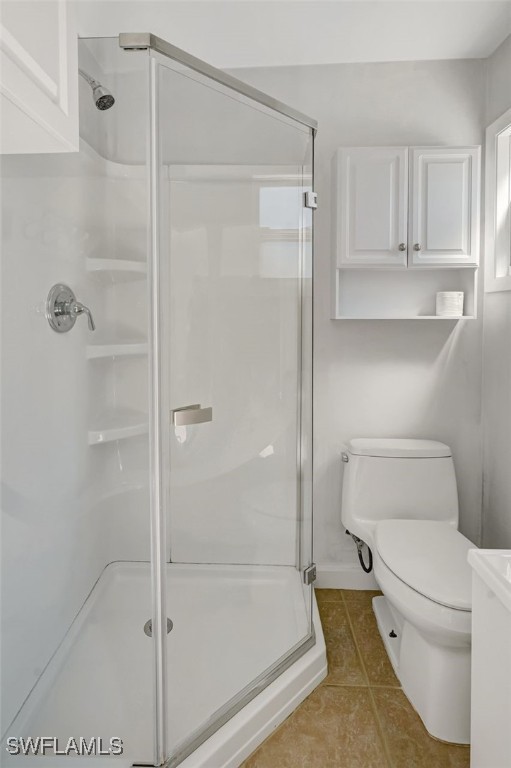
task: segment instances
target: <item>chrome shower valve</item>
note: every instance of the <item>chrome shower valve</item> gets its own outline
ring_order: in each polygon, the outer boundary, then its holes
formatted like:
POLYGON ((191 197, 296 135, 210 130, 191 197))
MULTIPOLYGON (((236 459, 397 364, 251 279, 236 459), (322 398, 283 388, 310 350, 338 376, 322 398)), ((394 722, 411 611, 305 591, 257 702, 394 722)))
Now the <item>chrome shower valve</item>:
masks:
POLYGON ((67 286, 63 284, 57 284, 51 288, 48 296, 46 306, 46 316, 51 328, 55 331, 61 333, 67 332, 73 328, 77 318, 82 314, 87 315, 88 321, 88 326, 91 331, 95 331, 95 323, 90 309, 76 299, 74 292, 67 286))

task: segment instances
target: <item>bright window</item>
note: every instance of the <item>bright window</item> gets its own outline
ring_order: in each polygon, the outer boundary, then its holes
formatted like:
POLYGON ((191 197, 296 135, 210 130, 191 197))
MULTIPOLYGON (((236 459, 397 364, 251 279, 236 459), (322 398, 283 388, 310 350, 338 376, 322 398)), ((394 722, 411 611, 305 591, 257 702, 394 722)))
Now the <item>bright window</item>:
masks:
POLYGON ((485 285, 487 291, 511 290, 511 108, 486 129, 486 210, 485 285))

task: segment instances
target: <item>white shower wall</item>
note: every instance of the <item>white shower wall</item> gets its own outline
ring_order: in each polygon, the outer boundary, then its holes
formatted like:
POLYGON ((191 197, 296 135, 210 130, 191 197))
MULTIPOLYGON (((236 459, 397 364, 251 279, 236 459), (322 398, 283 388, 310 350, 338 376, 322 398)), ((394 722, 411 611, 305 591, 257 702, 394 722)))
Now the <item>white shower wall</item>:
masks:
POLYGON ((85 322, 80 322, 68 336, 57 335, 50 328, 44 316, 46 293, 56 282, 65 282, 74 288, 80 300, 92 306, 98 326, 102 320, 86 282, 84 255, 88 247, 88 235, 94 238, 103 202, 102 182, 92 173, 85 157, 59 155, 48 157, 4 157, 2 164, 2 184, 4 237, 2 314, 3 326, 3 452, 2 473, 3 491, 3 522, 2 527, 3 567, 10 578, 3 591, 4 629, 6 633, 2 647, 10 679, 3 680, 3 728, 8 724, 59 643, 106 562, 100 510, 92 511, 91 485, 96 459, 87 444, 89 387, 89 364, 84 353, 89 334, 85 322))
MULTIPOLYGON (((105 566, 112 561, 149 559, 148 453, 147 434, 130 441, 89 446, 90 432, 104 427, 118 407, 147 411, 147 360, 126 358, 117 363, 107 356, 89 360, 91 347, 123 333, 144 337, 146 320, 146 280, 115 285, 108 274, 90 272, 90 259, 119 258, 136 247, 139 260, 146 258, 146 184, 143 171, 135 181, 112 176, 110 166, 85 143, 78 154, 2 157, 3 251, 2 260, 2 566, 5 575, 2 592, 3 630, 2 733, 9 724, 62 639, 105 566), (98 329, 92 334, 83 316, 68 334, 56 334, 45 319, 45 302, 49 289, 58 282, 70 285, 79 300, 91 308, 98 329)), ((88 92, 87 107, 96 113, 88 92)))
POLYGON ((88 219, 93 221, 101 202, 94 176, 84 182, 81 158, 58 155, 51 157, 11 157, 2 159, 3 239, 2 308, 2 433, 5 441, 2 447, 2 546, 3 568, 9 579, 3 586, 3 641, 2 732, 9 723, 58 644, 102 568, 100 527, 92 525, 87 497, 92 460, 86 441, 87 427, 86 324, 79 323, 72 335, 60 338, 50 330, 44 315, 46 294, 54 283, 64 281, 75 287, 84 302, 91 298, 83 293, 83 261, 75 256, 81 249, 88 219), (89 185, 91 205, 84 207, 81 192, 89 185), (55 387, 55 371, 59 382, 55 387))

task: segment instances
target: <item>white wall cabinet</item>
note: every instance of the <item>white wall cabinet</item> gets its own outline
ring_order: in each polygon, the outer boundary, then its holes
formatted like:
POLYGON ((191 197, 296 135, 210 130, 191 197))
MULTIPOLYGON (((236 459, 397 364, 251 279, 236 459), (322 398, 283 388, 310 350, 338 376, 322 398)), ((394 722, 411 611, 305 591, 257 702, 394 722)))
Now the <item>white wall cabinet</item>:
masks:
POLYGON ((407 263, 407 225, 408 151, 407 147, 376 147, 372 148, 342 148, 337 153, 338 207, 339 225, 337 229, 338 267, 354 267, 382 265, 392 267, 404 267, 407 263))
POLYGON ((409 266, 477 265, 479 248, 479 223, 480 147, 457 148, 443 147, 439 148, 417 147, 411 149, 409 248, 409 266))
POLYGON ((335 159, 335 255, 333 259, 333 275, 334 319, 435 318, 436 293, 440 291, 463 291, 465 298, 464 317, 476 317, 476 270, 479 252, 480 147, 343 147, 338 149, 335 159))
POLYGON ((479 232, 480 147, 355 147, 338 149, 336 160, 336 224, 337 264, 339 268, 355 267, 458 266, 476 266, 478 262, 479 232))
POLYGON ((0 23, 0 152, 6 154, 78 151, 78 85, 77 40, 73 3, 69 0, 27 0, 21 3, 14 0, 2 0, 0 23))

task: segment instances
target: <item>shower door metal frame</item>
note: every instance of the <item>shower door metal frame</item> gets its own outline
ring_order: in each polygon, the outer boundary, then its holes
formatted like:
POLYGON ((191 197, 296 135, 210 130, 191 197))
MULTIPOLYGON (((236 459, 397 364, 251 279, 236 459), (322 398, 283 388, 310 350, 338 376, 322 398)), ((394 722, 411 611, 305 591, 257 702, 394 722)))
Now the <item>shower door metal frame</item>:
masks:
MULTIPOLYGON (((315 645, 316 639, 311 609, 310 616, 310 632, 266 670, 232 698, 195 732, 177 747, 170 757, 167 742, 166 648, 166 568, 164 491, 162 485, 163 456, 160 417, 162 374, 159 350, 161 309, 159 296, 160 264, 159 224, 160 214, 159 170, 160 166, 157 133, 158 116, 157 67, 170 59, 231 90, 309 129, 312 143, 311 188, 314 189, 314 148, 317 126, 315 120, 157 37, 149 33, 120 33, 119 46, 125 50, 145 50, 151 53, 149 70, 150 114, 149 118, 150 218, 151 245, 148 272, 151 301, 149 338, 151 350, 151 412, 150 421, 151 467, 156 476, 152 478, 151 546, 153 569, 153 635, 155 658, 155 714, 154 749, 155 765, 175 768, 230 719, 315 645)), ((301 526, 303 518, 303 497, 301 491, 303 476, 303 459, 300 446, 302 439, 302 420, 300 415, 297 451, 297 482, 300 487, 297 502, 298 521, 301 526)), ((306 578, 305 572, 312 566, 312 530, 309 551, 305 554, 299 545, 297 567, 303 574, 305 583, 312 585, 306 578)), ((300 266, 299 313, 300 344, 303 348, 303 308, 304 260, 302 251, 300 266)), ((303 372, 303 356, 300 348, 299 386, 301 390, 298 405, 300 412, 303 404, 302 380, 303 372)), ((313 309, 311 297, 311 344, 313 344, 313 309)), ((313 236, 311 242, 311 269, 314 262, 313 236)), ((311 379, 311 430, 312 426, 312 395, 313 383, 311 379)), ((313 216, 310 226, 313 233, 313 216)))
POLYGON ((159 166, 159 150, 157 141, 158 99, 154 60, 149 57, 148 80, 149 94, 148 145, 149 175, 149 220, 150 246, 148 262, 149 320, 148 340, 149 344, 150 378, 149 395, 150 495, 152 608, 152 625, 154 682, 154 708, 153 757, 155 766, 163 765, 167 758, 167 691, 166 570, 166 526, 164 476, 163 468, 164 456, 160 415, 162 406, 162 375, 159 350, 161 345, 161 314, 159 301, 160 261, 159 233, 160 225, 159 166))
POLYGON ((151 50, 157 52, 194 70, 217 82, 306 126, 316 132, 317 128, 317 121, 312 118, 247 84, 222 70, 216 68, 181 49, 150 33, 119 33, 119 46, 126 50, 151 50))

